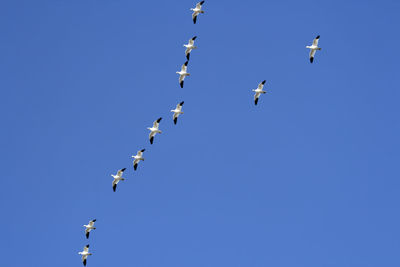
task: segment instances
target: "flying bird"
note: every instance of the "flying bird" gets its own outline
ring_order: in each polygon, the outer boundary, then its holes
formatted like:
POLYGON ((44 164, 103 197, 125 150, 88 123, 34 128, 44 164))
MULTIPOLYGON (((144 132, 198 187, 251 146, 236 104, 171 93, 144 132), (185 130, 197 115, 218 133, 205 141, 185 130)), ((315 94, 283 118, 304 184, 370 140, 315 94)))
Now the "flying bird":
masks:
POLYGON ((255 89, 251 90, 255 92, 254 98, 255 104, 256 106, 258 102, 258 100, 261 94, 265 94, 266 92, 267 91, 263 91, 264 83, 265 85, 266 80, 263 81, 259 84, 257 89, 255 89))
POLYGON ((203 5, 205 1, 202 1, 197 3, 195 8, 192 8, 189 10, 193 11, 192 15, 193 23, 196 24, 197 18, 197 16, 201 13, 205 13, 203 12, 205 11, 201 10, 202 6, 203 5))
POLYGON ((319 48, 318 45, 318 44, 320 36, 319 34, 313 41, 312 45, 310 46, 306 46, 306 48, 310 49, 310 53, 309 55, 310 59, 310 63, 313 63, 314 57, 315 54, 317 50, 321 50, 320 46, 319 48))
POLYGON ((89 225, 82 225, 86 228, 85 231, 86 237, 88 240, 89 236, 90 231, 96 229, 96 227, 94 227, 94 223, 96 222, 96 219, 91 220, 88 224, 89 225))
POLYGON ((182 71, 176 72, 176 73, 180 75, 179 78, 179 83, 181 88, 183 88, 184 82, 184 80, 186 76, 190 76, 190 73, 187 73, 187 67, 188 61, 187 61, 182 65, 181 70, 182 71))
POLYGON ((173 120, 175 125, 177 122, 177 120, 180 114, 184 114, 184 112, 182 112, 182 107, 184 103, 184 101, 183 101, 179 103, 174 110, 172 110, 170 111, 174 113, 173 116, 173 120))
POLYGON ((134 165, 134 169, 136 172, 138 164, 140 161, 144 161, 144 160, 143 156, 142 158, 143 152, 146 150, 144 149, 141 150, 136 153, 138 154, 131 157, 134 158, 133 165, 134 165))
POLYGON ((82 252, 78 252, 78 254, 82 255, 82 261, 84 266, 86 266, 87 261, 87 257, 90 255, 92 255, 92 253, 89 253, 89 244, 85 246, 83 251, 82 252))
POLYGON ((160 122, 162 118, 160 116, 160 118, 155 121, 154 120, 153 127, 149 127, 146 129, 150 130, 149 139, 150 139, 150 143, 153 144, 154 136, 158 133, 162 134, 161 133, 163 132, 159 130, 159 122, 160 122))
POLYGON ((117 183, 118 185, 119 181, 123 181, 126 179, 122 177, 123 173, 126 169, 127 168, 123 168, 118 171, 116 175, 111 174, 111 175, 114 179, 112 183, 114 193, 116 191, 117 183))
POLYGON ((192 50, 197 48, 198 47, 194 46, 194 40, 198 37, 196 36, 195 36, 189 40, 188 44, 185 44, 182 46, 186 47, 185 54, 188 61, 190 58, 190 54, 192 50))

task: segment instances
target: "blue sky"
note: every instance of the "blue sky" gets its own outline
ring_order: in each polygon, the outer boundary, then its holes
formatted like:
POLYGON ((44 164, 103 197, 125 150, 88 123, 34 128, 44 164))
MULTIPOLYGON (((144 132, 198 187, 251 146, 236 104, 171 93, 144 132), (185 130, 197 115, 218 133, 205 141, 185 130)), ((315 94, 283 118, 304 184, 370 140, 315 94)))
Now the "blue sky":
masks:
POLYGON ((396 1, 239 1, 207 1, 196 25, 192 23, 190 9, 196 1, 108 1, 104 0, 42 1, 2 1, 0 10, 1 40, 0 95, 2 188, 0 198, 2 236, 0 242, 3 266, 81 266, 79 252, 88 242, 94 254, 88 260, 88 266, 194 267, 247 266, 305 267, 316 266, 365 267, 398 266, 400 245, 399 182, 399 78, 398 71, 400 39, 398 34, 400 2, 396 1), (188 69, 191 74, 185 81, 185 88, 179 88, 177 71, 185 60, 183 44, 194 35, 198 36, 188 69), (322 50, 317 53, 314 64, 309 64, 307 46, 318 33, 322 50), (126 166, 126 179, 113 194, 110 174, 126 166), (156 136, 154 145, 149 145, 147 128, 160 116, 162 134, 156 136), (253 105, 253 89, 265 78, 268 93, 261 96, 258 107, 253 105), (179 101, 185 101, 184 112, 175 127, 170 111, 179 101), (145 160, 134 173, 130 156, 145 147, 145 160), (97 217, 97 229, 86 242, 82 225, 97 217))

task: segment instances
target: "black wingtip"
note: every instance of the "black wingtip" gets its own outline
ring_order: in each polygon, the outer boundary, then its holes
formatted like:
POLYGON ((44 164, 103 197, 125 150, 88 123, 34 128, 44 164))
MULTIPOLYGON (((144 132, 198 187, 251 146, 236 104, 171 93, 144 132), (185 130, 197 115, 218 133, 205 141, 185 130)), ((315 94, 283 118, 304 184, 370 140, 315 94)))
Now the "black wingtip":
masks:
POLYGON ((89 248, 89 244, 87 244, 86 247, 89 248))
POLYGON ((258 101, 258 97, 256 100, 255 98, 255 105, 257 105, 258 101))
POLYGON ((96 219, 91 220, 94 222, 96 222, 96 219))
POLYGON ((161 117, 157 119, 158 124, 162 119, 162 117, 161 117))
POLYGON ((180 102, 180 103, 181 107, 184 103, 184 101, 180 102))
POLYGON ((184 81, 183 80, 180 84, 180 86, 182 89, 184 85, 184 81))
POLYGON ((197 18, 197 16, 193 18, 193 23, 196 24, 197 18))
POLYGON ((188 61, 187 60, 184 64, 186 67, 188 65, 188 61))
POLYGON ((196 36, 195 36, 191 39, 194 40, 198 37, 196 36))
POLYGON ((136 172, 137 168, 137 164, 134 164, 134 169, 136 172))
POLYGON ((153 143, 154 138, 152 136, 150 139, 150 144, 154 144, 153 143))
POLYGON ((263 80, 262 82, 263 86, 266 82, 266 80, 263 80))
POLYGON ((174 123, 176 126, 177 122, 177 118, 174 119, 174 123))
POLYGON ((204 4, 205 1, 201 1, 200 4, 200 5, 204 4))
POLYGON ((86 266, 86 260, 87 259, 83 260, 83 265, 86 266))
POLYGON ((89 232, 86 233, 86 237, 88 240, 89 236, 89 232))
POLYGON ((113 187, 113 191, 116 192, 116 185, 117 187, 116 183, 113 187))
POLYGON ((312 56, 310 59, 310 63, 313 63, 314 58, 312 56))
POLYGON ((127 168, 122 168, 121 170, 123 173, 126 169, 127 168))
POLYGON ((141 152, 144 152, 145 150, 146 149, 142 149, 141 152))
POLYGON ((319 39, 320 37, 320 35, 319 35, 314 39, 319 39))
POLYGON ((189 62, 190 58, 190 54, 189 52, 186 56, 186 57, 189 62))

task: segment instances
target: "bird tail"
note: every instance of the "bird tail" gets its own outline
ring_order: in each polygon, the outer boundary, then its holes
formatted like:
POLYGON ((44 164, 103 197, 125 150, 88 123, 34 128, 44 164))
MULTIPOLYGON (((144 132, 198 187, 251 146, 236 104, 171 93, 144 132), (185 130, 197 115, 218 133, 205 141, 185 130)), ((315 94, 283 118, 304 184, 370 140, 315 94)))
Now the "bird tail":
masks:
POLYGON ((318 49, 317 47, 317 50, 321 50, 323 49, 319 47, 318 49))

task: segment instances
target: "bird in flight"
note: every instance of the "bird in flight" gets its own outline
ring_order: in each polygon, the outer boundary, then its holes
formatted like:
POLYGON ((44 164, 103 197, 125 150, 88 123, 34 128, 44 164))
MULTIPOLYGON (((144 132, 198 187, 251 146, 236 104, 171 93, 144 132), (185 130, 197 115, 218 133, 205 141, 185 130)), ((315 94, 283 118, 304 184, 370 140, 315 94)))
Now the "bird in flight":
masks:
POLYGON ((306 46, 306 48, 310 49, 310 55, 309 53, 310 63, 313 63, 314 59, 314 56, 317 50, 321 50, 320 46, 319 48, 318 45, 318 44, 320 36, 319 34, 313 41, 312 45, 310 46, 306 46))
POLYGON ((161 133, 163 132, 159 130, 159 124, 162 118, 160 116, 160 118, 155 121, 154 120, 153 127, 149 127, 146 129, 150 130, 149 139, 150 139, 150 143, 153 144, 154 136, 158 133, 162 134, 161 133))
POLYGON ((176 73, 180 75, 179 78, 179 83, 181 88, 183 88, 184 82, 184 80, 186 76, 190 76, 190 73, 187 73, 187 67, 188 61, 187 61, 182 65, 181 70, 182 71, 176 72, 176 73))
POLYGON ((258 102, 258 100, 261 94, 265 94, 266 92, 267 91, 263 91, 264 83, 265 85, 266 80, 265 80, 260 83, 259 84, 257 89, 255 89, 251 90, 255 92, 254 98, 255 104, 256 106, 258 102))
POLYGON ((116 175, 111 174, 111 175, 114 179, 112 183, 114 193, 116 191, 117 183, 118 185, 119 181, 123 181, 126 179, 122 177, 123 173, 126 169, 127 168, 123 168, 118 171, 116 175))
POLYGON ((85 246, 83 251, 82 252, 78 252, 78 254, 82 255, 82 261, 84 266, 86 266, 87 261, 87 257, 90 255, 92 255, 92 253, 89 253, 89 244, 85 246))
POLYGON ((82 225, 86 228, 85 231, 86 237, 88 240, 89 236, 90 231, 96 229, 96 227, 94 227, 94 223, 96 222, 96 219, 91 220, 88 224, 89 225, 82 225))
POLYGON ((134 158, 133 165, 134 165, 134 169, 136 172, 138 164, 140 161, 144 161, 144 160, 143 156, 142 158, 143 152, 146 150, 144 149, 141 150, 136 153, 138 154, 131 157, 134 158))
POLYGON ((184 103, 184 101, 183 101, 179 103, 174 110, 172 110, 170 111, 174 113, 173 116, 173 120, 175 125, 177 122, 177 120, 180 114, 184 114, 184 112, 182 112, 182 107, 184 103))
POLYGON ((205 1, 202 1, 197 3, 195 8, 192 8, 189 10, 193 11, 192 15, 193 23, 196 24, 197 18, 197 16, 201 13, 205 13, 203 12, 205 11, 201 10, 202 6, 203 5, 205 1))
POLYGON ((186 47, 185 54, 188 61, 190 58, 190 54, 192 50, 197 48, 198 47, 194 46, 194 40, 198 37, 196 36, 195 36, 189 40, 188 44, 185 44, 182 46, 186 47))

